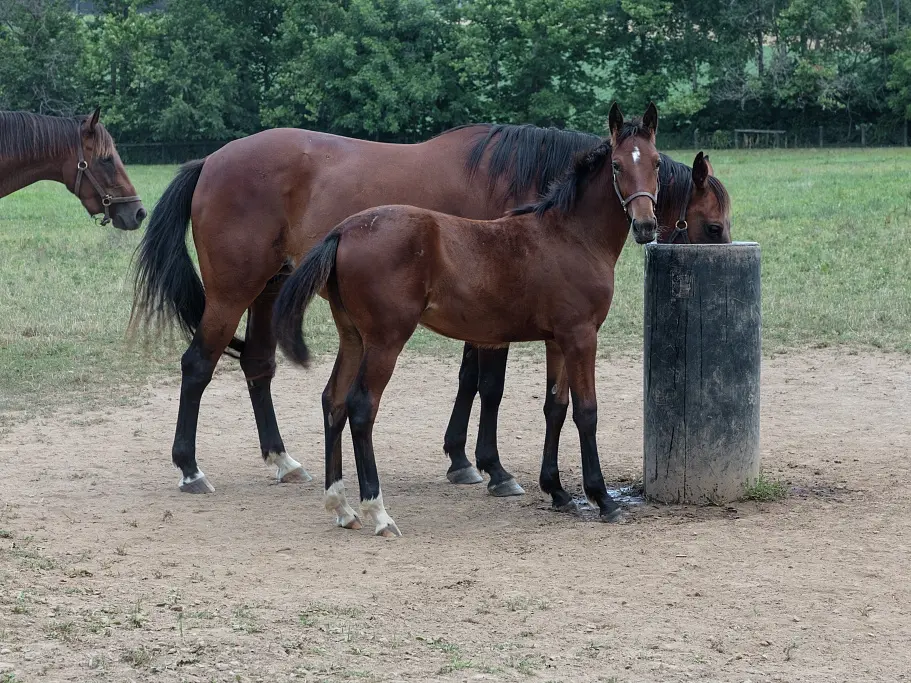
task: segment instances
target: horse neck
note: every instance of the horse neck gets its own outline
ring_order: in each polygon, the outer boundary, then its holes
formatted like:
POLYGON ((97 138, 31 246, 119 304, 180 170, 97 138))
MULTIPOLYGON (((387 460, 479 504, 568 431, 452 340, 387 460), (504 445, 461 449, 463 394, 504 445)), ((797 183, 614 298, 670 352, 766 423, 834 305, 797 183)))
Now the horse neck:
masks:
POLYGON ((606 168, 590 181, 591 185, 578 200, 576 205, 568 219, 575 229, 585 236, 585 240, 600 257, 611 265, 615 264, 627 240, 629 225, 626 214, 617 197, 610 180, 609 163, 606 168))
POLYGON ((49 180, 64 183, 63 168, 63 160, 49 157, 25 160, 13 158, 0 158, 0 197, 8 195, 41 180, 49 180))

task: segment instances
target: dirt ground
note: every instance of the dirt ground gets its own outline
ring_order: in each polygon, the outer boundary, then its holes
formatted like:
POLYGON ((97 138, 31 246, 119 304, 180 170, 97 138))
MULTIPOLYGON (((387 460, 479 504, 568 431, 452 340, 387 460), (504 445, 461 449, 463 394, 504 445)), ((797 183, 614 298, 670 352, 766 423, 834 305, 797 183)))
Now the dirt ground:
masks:
MULTIPOLYGON (((447 361, 404 357, 384 399, 375 439, 387 508, 405 535, 393 541, 335 528, 322 505, 322 430, 318 396, 330 369, 325 362, 308 373, 283 367, 276 381, 276 404, 288 448, 316 477, 312 483, 276 485, 259 456, 251 409, 239 371, 225 364, 205 396, 200 423, 199 462, 218 490, 211 497, 180 494, 169 456, 178 394, 175 382, 150 387, 135 405, 85 414, 69 413, 16 425, 0 441, 0 681, 513 681, 911 681, 911 585, 908 574, 911 539, 911 358, 821 350, 764 359, 762 400, 763 456, 766 473, 792 486, 790 498, 779 503, 744 503, 725 508, 641 507, 626 525, 606 525, 552 512, 536 484, 543 430, 543 363, 528 357, 511 361, 501 420, 501 456, 529 493, 516 499, 494 499, 483 486, 457 487, 447 483, 441 443, 455 388, 456 367, 447 361)), ((600 444, 605 477, 618 482, 641 472, 641 363, 634 358, 599 362, 600 444)), ((564 482, 578 489, 581 473, 574 427, 567 421, 562 454, 564 482)), ((346 435, 346 470, 354 483, 350 441, 346 435)))

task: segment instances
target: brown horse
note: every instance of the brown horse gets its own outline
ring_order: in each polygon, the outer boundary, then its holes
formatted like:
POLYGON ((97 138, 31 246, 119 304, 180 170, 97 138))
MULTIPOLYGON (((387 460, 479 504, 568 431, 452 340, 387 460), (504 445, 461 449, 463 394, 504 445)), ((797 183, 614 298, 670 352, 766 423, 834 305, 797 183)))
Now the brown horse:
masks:
MULTIPOLYGON (((270 384, 275 371, 275 341, 271 328, 272 304, 292 265, 343 219, 360 210, 391 203, 408 204, 469 218, 490 219, 502 216, 506 209, 533 200, 570 166, 573 156, 600 143, 598 136, 538 127, 479 124, 454 129, 424 143, 409 145, 382 144, 293 129, 275 129, 232 142, 204 160, 185 164, 165 191, 153 213, 138 253, 135 324, 159 318, 175 319, 193 340, 182 360, 180 407, 171 458, 182 473, 181 490, 200 493, 214 490, 196 462, 196 428, 201 398, 225 345, 239 352, 254 412, 263 459, 276 464, 278 480, 309 479, 300 464, 286 453, 273 407, 270 384), (191 218, 203 284, 187 251, 185 234, 191 218), (244 309, 248 312, 245 341, 232 337, 244 309)), ((496 445, 496 414, 503 388, 508 349, 478 350, 466 344, 456 402, 443 447, 451 459, 448 477, 455 483, 475 483, 483 480, 466 456, 467 429, 474 396, 480 392, 482 409, 476 457, 490 476, 490 491, 495 494, 521 493, 521 488, 499 462, 496 445)), ((686 236, 692 242, 729 242, 729 213, 718 197, 727 197, 720 183, 712 177, 700 154, 693 169, 663 157, 659 218, 671 227, 682 210, 687 219, 686 236)), ((670 239, 672 227, 658 238, 670 239)))
MULTIPOLYGON (((408 206, 386 206, 362 212, 344 221, 310 252, 284 286, 275 305, 276 334, 282 350, 297 363, 307 364, 309 357, 301 332, 303 313, 312 299, 325 288, 340 338, 338 357, 323 396, 326 437, 326 505, 342 527, 360 528, 359 519, 347 503, 342 478, 341 431, 350 417, 363 513, 375 520, 377 535, 401 535, 385 508, 375 465, 372 431, 381 398, 403 347, 419 325, 485 349, 519 341, 546 340, 554 387, 564 380, 571 392, 582 447, 583 489, 605 521, 617 521, 622 512, 605 488, 596 447, 595 361, 598 331, 606 316, 613 296, 614 268, 631 229, 638 244, 653 241, 658 230, 654 209, 657 202, 660 157, 654 145, 658 111, 650 104, 642 120, 625 124, 615 104, 608 119, 611 137, 578 158, 571 172, 538 204, 513 211, 510 216, 494 221, 470 220, 408 206)), ((557 477, 543 486, 546 492, 568 497, 557 477)))
POLYGON ((100 110, 96 109, 92 116, 72 118, 45 116, 22 112, 0 112, 0 198, 41 180, 50 180, 62 183, 78 197, 91 216, 103 214, 102 225, 109 223, 122 230, 136 230, 147 215, 140 198, 130 181, 111 136, 99 122, 100 110))

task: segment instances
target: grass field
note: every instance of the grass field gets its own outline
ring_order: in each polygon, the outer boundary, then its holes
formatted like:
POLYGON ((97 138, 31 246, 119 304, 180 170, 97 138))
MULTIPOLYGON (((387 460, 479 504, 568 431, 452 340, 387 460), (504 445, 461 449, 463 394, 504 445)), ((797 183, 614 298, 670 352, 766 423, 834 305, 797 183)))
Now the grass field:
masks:
MULTIPOLYGON (((848 345, 911 353, 911 151, 899 149, 813 151, 713 152, 713 165, 733 196, 735 240, 758 240, 763 250, 763 310, 765 351, 774 352, 808 346, 848 345)), ((128 399, 138 386, 152 378, 178 375, 183 342, 177 338, 145 348, 127 346, 124 335, 131 304, 130 260, 141 235, 94 225, 76 200, 59 185, 43 182, 0 201, 0 411, 36 411, 61 401, 90 404, 128 399)), ((641 338, 642 294, 642 251, 630 242, 621 260, 614 306, 602 333, 601 352, 636 352, 641 338)), ((131 178, 150 209, 173 174, 174 167, 131 167, 131 178)), ((334 329, 323 305, 308 318, 307 334, 319 351, 334 349, 334 329)), ((411 348, 430 353, 457 353, 460 345, 421 330, 411 342, 411 348)), ((692 152, 672 154, 689 162, 692 152)))

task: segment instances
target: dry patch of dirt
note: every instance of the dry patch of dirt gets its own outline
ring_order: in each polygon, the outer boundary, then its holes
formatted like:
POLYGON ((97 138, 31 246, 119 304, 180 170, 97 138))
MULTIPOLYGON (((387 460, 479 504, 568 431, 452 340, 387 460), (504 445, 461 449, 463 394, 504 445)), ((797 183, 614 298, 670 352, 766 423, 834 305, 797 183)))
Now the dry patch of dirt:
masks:
MULTIPOLYGON (((711 508, 641 507, 626 526, 603 525, 551 512, 536 485, 543 431, 543 363, 528 358, 511 361, 501 419, 501 456, 528 492, 521 498, 493 499, 482 486, 456 487, 446 482, 442 438, 454 395, 457 366, 436 359, 403 358, 384 399, 376 431, 377 455, 387 506, 406 536, 393 542, 334 528, 322 505, 322 426, 318 397, 330 368, 325 362, 308 373, 282 367, 274 390, 288 448, 315 474, 313 483, 275 485, 259 456, 251 408, 239 370, 221 371, 203 399, 198 459, 218 491, 212 496, 180 495, 169 455, 179 392, 175 383, 150 388, 136 406, 13 424, 0 443, 0 681, 513 681, 911 681, 911 585, 908 581, 910 536, 911 360, 902 356, 853 354, 830 350, 779 356, 763 362, 762 453, 766 472, 793 490, 784 502, 711 508)), ((636 479, 641 470, 641 363, 617 358, 599 363, 599 439, 605 476, 614 482, 636 479)), ((561 454, 565 483, 578 488, 581 475, 576 434, 567 421, 561 454)), ((350 441, 346 441, 346 471, 354 482, 350 441)))

